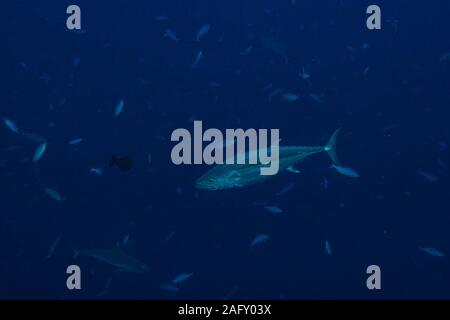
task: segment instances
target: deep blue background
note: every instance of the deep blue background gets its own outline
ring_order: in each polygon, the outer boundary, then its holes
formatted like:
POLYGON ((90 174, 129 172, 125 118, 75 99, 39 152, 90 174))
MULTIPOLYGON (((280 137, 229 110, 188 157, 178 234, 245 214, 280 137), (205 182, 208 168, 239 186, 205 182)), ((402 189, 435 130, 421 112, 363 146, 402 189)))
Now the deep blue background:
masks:
POLYGON ((382 31, 368 31, 365 26, 366 8, 373 1, 310 1, 268 0, 227 1, 217 0, 111 1, 76 1, 81 6, 84 34, 65 30, 66 8, 73 1, 16 1, 2 5, 0 65, 0 116, 13 119, 23 131, 41 134, 49 140, 47 154, 35 165, 30 161, 37 144, 1 127, 0 150, 19 145, 17 151, 0 151, 0 298, 95 298, 112 277, 106 298, 196 299, 255 298, 317 299, 382 298, 450 298, 450 264, 447 257, 435 258, 417 249, 428 245, 450 255, 449 155, 444 144, 449 141, 450 61, 439 62, 441 56, 450 51, 449 1, 376 1, 382 8, 382 31), (170 159, 170 133, 178 127, 191 128, 193 118, 203 121, 205 127, 230 128, 279 128, 283 145, 323 145, 336 127, 344 126, 338 145, 341 161, 361 173, 361 179, 349 179, 328 168, 330 162, 326 155, 313 156, 300 165, 301 175, 283 174, 266 183, 248 188, 213 192, 194 190, 194 180, 209 168, 205 166, 174 166, 170 159), (116 273, 113 267, 83 256, 72 261, 60 247, 51 259, 44 260, 53 240, 60 236, 73 245, 88 248, 112 247, 129 233, 131 244, 128 251, 150 266, 150 274, 116 273), (105 166, 111 153, 134 155, 136 166, 128 173, 107 169, 102 177, 89 174, 89 167, 105 166), (65 287, 65 267, 75 262, 83 269, 83 291, 70 293, 65 287), (269 83, 300 94, 299 102, 290 103, 275 97, 270 104, 262 88, 269 83), (276 37, 286 46, 289 64, 261 46, 259 35, 276 37), (378 264, 382 270, 382 291, 372 292, 365 287, 367 265, 378 264), (180 273, 195 273, 175 294, 158 288, 180 273), (285 212, 275 217, 253 204, 257 200, 280 206, 285 212), (271 234, 268 243, 250 251, 250 242, 259 233, 271 234), (42 189, 50 186, 68 198, 60 203, 49 199, 42 189), (211 30, 199 43, 194 40, 199 27, 210 22, 211 30), (125 98, 125 111, 117 118, 112 118, 115 104, 125 98), (417 174, 418 170, 433 172, 440 181, 432 183, 417 174), (298 79, 298 72, 303 65, 311 74, 310 82, 298 79), (279 198, 274 194, 293 181, 296 188, 279 198), (163 36, 169 26, 181 40, 176 43, 163 36), (195 71, 190 67, 199 49, 204 57, 195 71), (324 105, 310 100, 309 93, 324 94, 324 105), (331 257, 325 253, 324 242, 328 239, 334 251, 331 257), (68 140, 80 137, 85 140, 77 146, 68 146, 68 140), (324 177, 331 183, 326 192, 319 186, 324 177), (253 50, 248 57, 239 54, 252 44, 253 50), (167 14, 169 21, 159 22, 153 17, 167 14), (217 89, 208 85, 211 81, 222 85, 217 89), (77 57, 81 62, 77 67, 72 63, 77 57))

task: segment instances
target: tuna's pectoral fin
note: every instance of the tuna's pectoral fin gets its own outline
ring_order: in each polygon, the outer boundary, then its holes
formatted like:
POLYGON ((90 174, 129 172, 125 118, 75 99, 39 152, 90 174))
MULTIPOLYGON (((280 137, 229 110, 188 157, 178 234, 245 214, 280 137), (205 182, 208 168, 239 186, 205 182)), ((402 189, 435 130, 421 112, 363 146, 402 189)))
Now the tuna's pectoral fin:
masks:
POLYGON ((300 171, 296 169, 292 166, 289 167, 285 170, 292 173, 299 174, 300 172, 300 171))

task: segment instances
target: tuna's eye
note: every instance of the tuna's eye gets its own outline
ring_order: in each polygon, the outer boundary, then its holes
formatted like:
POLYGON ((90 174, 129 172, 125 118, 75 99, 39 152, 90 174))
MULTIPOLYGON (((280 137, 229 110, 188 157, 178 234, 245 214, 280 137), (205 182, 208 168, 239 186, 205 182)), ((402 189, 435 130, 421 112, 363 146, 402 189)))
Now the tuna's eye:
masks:
POLYGON ((214 179, 212 178, 211 177, 208 181, 210 182, 208 183, 212 183, 210 184, 214 183, 214 179))

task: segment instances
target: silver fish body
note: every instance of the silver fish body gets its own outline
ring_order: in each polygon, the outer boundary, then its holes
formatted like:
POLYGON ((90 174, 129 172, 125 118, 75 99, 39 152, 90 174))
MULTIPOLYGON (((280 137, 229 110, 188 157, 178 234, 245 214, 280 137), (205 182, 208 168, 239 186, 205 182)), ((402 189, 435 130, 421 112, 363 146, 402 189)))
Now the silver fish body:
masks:
MULTIPOLYGON (((196 188, 207 190, 220 190, 248 186, 261 183, 273 177, 273 175, 260 175, 261 168, 266 167, 265 164, 258 163, 256 164, 227 164, 217 165, 208 171, 196 181, 196 188)), ((307 158, 312 155, 323 152, 327 152, 335 164, 339 164, 335 150, 335 145, 340 129, 337 129, 334 133, 326 146, 307 147, 299 146, 293 146, 279 147, 279 158, 278 162, 279 168, 279 172, 287 169, 302 160, 307 158)), ((245 157, 248 159, 248 152, 245 157)))

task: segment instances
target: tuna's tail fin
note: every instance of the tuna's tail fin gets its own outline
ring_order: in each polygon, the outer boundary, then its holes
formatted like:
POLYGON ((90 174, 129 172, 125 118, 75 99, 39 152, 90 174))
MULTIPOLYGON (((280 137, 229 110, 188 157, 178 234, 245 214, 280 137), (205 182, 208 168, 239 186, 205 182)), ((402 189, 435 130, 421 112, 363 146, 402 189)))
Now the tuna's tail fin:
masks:
POLYGON ((329 140, 327 144, 324 148, 325 152, 326 150, 328 154, 332 160, 335 165, 340 166, 342 166, 341 165, 337 156, 336 149, 336 144, 337 138, 342 128, 338 128, 332 135, 329 140))

